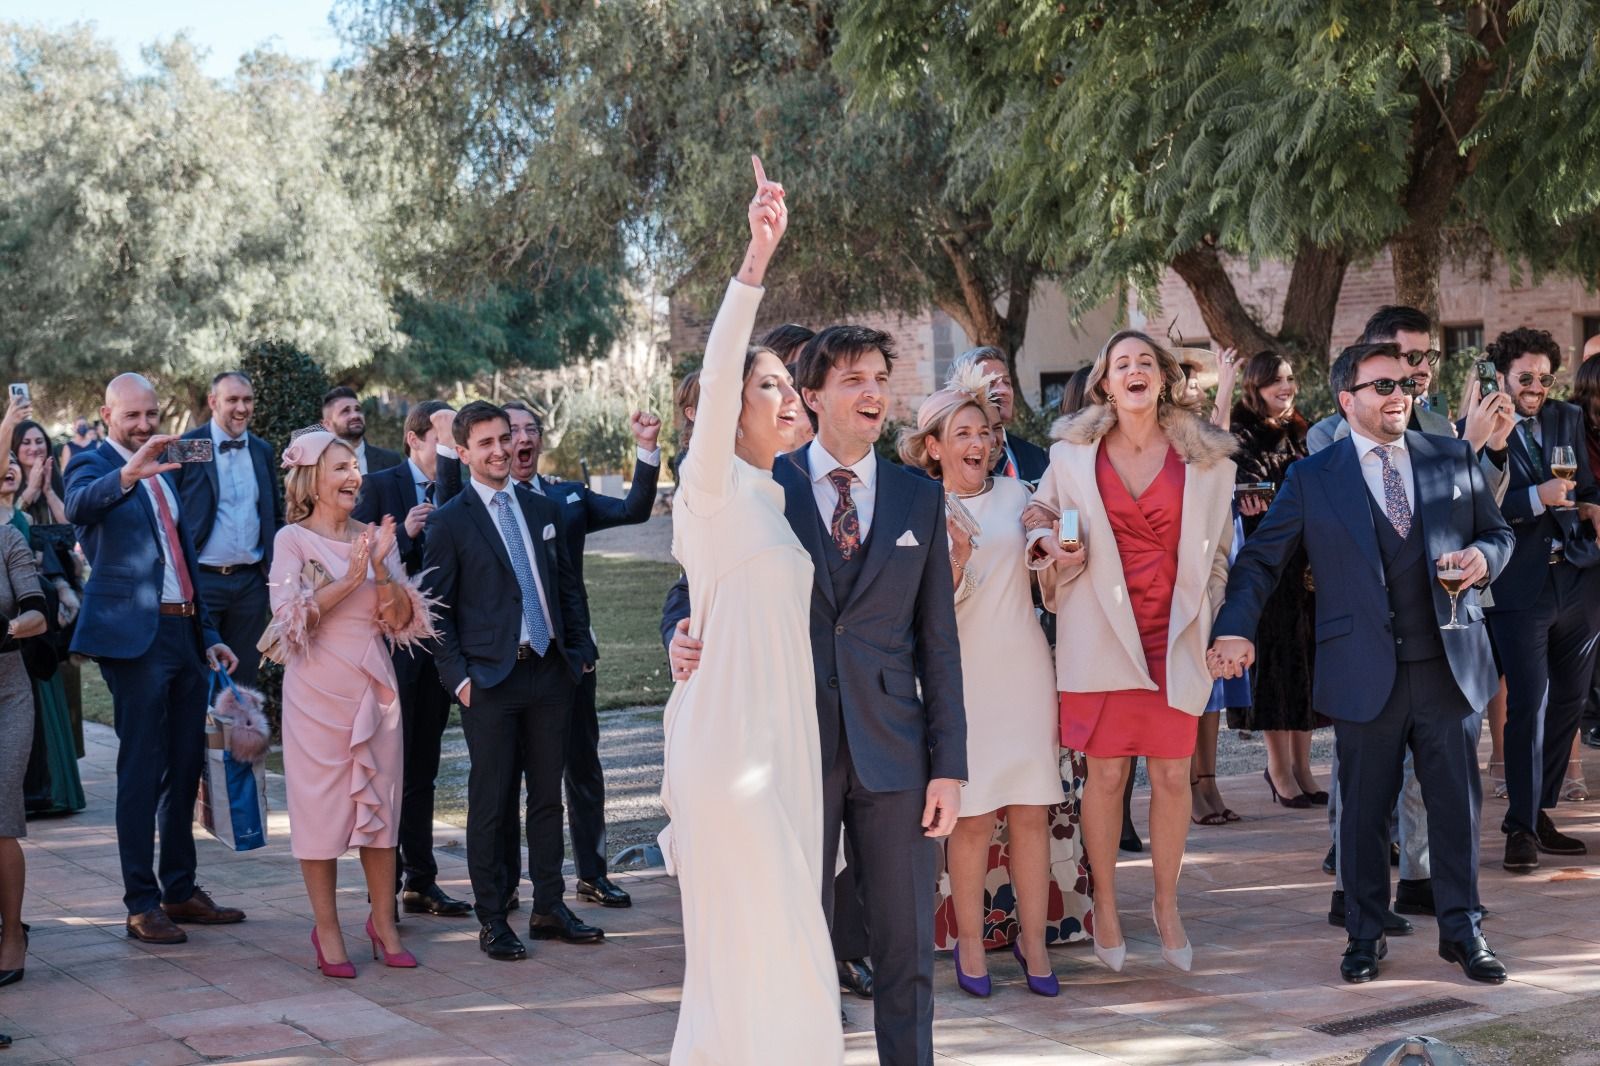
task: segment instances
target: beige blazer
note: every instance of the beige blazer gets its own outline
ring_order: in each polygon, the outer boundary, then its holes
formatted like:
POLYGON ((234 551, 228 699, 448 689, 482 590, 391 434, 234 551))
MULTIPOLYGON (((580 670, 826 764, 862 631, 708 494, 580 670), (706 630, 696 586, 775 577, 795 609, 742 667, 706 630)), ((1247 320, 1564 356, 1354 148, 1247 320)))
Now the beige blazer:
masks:
MULTIPOLYGON (((1056 423, 1050 462, 1033 500, 1055 515, 1068 508, 1077 508, 1087 563, 1070 570, 1052 562, 1037 568, 1045 606, 1058 615, 1056 657, 1057 689, 1064 692, 1102 692, 1132 689, 1154 690, 1130 602, 1114 534, 1098 490, 1095 467, 1099 443, 1116 422, 1115 408, 1093 405, 1056 423)), ((1235 465, 1229 457, 1238 445, 1232 435, 1174 407, 1162 418, 1168 439, 1186 464, 1177 573, 1169 625, 1167 660, 1168 701, 1173 708, 1198 716, 1204 712, 1214 684, 1205 663, 1211 628, 1225 591, 1234 523, 1232 511, 1235 465)))

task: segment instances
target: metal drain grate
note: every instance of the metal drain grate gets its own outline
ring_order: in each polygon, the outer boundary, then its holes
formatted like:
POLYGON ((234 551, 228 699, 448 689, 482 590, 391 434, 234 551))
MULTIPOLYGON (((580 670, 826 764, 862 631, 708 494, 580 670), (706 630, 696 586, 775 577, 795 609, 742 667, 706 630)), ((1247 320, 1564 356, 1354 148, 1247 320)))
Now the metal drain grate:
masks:
POLYGON ((1447 997, 1438 999, 1427 1000, 1403 1006, 1344 1018, 1306 1027, 1312 1030, 1330 1036, 1346 1036, 1381 1028, 1389 1027, 1424 1018, 1476 1007, 1473 1003, 1455 998, 1447 997))

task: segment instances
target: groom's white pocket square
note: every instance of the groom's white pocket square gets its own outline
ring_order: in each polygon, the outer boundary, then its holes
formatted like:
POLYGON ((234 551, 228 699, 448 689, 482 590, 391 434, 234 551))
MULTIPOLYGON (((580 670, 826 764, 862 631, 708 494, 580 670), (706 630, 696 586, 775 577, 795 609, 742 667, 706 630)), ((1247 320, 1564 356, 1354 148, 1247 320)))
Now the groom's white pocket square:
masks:
POLYGON ((554 524, 546 524, 541 535, 543 540, 550 540, 555 538, 556 534, 556 530, 554 524))
POLYGON ((1460 499, 1462 496, 1462 492, 1461 488, 1458 484, 1453 486, 1453 499, 1460 499))
POLYGON ((912 531, 907 530, 896 540, 896 546, 903 547, 918 547, 919 543, 912 531))
POLYGON ((566 499, 566 503, 571 504, 580 503, 579 493, 573 492, 568 495, 566 499))

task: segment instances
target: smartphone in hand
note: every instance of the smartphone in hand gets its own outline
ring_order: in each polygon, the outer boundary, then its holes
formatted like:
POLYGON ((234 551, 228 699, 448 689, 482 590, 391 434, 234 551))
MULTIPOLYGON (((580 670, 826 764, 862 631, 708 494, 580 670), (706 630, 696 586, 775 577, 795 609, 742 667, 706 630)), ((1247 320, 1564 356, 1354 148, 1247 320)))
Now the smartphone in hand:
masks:
POLYGON ((10 396, 15 403, 20 404, 27 404, 31 403, 31 397, 29 385, 26 383, 12 383, 9 387, 10 396))
POLYGON ((163 450, 162 462, 169 463, 214 462, 214 442, 210 439, 180 440, 172 442, 163 450))

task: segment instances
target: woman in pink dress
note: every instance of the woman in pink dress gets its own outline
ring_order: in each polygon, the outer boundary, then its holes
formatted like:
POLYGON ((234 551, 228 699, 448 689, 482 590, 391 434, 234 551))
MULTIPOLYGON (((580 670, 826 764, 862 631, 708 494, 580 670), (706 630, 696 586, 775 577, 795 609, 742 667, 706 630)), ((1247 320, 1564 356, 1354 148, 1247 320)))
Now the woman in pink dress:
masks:
POLYGON ((270 580, 274 630, 287 654, 283 686, 282 740, 293 853, 300 861, 316 924, 311 936, 319 969, 325 976, 354 978, 355 971, 344 948, 335 899, 337 858, 358 846, 372 906, 365 928, 375 956, 390 966, 415 967, 416 959, 402 948, 395 920, 395 870, 403 753, 396 680, 386 640, 405 646, 435 635, 428 602, 404 572, 397 552, 392 518, 377 527, 350 519, 362 481, 354 451, 330 432, 314 431, 295 438, 283 454, 287 525, 276 534, 270 580))

